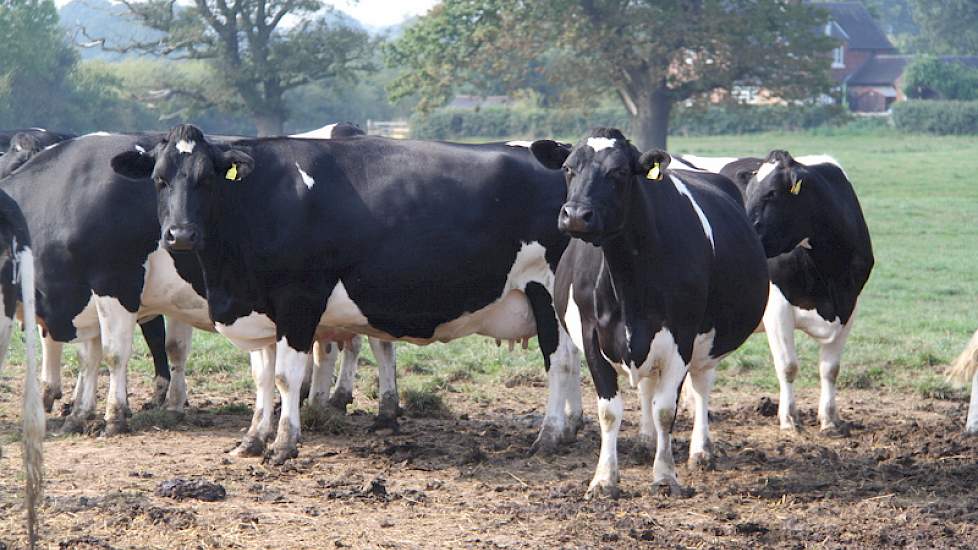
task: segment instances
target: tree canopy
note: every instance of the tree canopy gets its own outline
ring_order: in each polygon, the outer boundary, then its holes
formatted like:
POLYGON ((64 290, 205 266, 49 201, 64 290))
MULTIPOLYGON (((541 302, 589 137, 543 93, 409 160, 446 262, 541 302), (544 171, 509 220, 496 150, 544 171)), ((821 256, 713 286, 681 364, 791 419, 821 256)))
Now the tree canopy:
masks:
POLYGON ((918 49, 932 54, 945 54, 978 55, 978 3, 973 0, 911 0, 913 16, 920 30, 918 38, 918 49))
POLYGON ((133 0, 124 2, 132 15, 141 25, 159 32, 162 37, 146 42, 129 44, 123 49, 182 59, 202 60, 207 63, 212 77, 203 82, 188 81, 171 82, 162 74, 154 98, 177 97, 194 106, 215 106, 227 112, 245 111, 252 117, 260 135, 281 134, 288 114, 285 94, 290 90, 321 80, 347 81, 353 79, 358 72, 369 67, 370 39, 364 31, 329 19, 323 15, 324 5, 318 0, 195 0, 192 5, 186 6, 173 0, 133 0))
POLYGON ((533 71, 545 71, 548 78, 571 91, 598 94, 612 89, 632 116, 632 133, 641 146, 665 147, 669 112, 674 102, 720 96, 738 85, 758 87, 781 99, 808 99, 830 89, 827 52, 835 43, 820 33, 827 14, 809 4, 779 0, 680 0, 673 2, 622 0, 539 0, 531 3, 500 0, 444 0, 388 48, 388 62, 409 69, 391 87, 392 98, 415 92, 422 98, 419 108, 427 110, 443 103, 462 83, 481 87, 490 82, 502 83, 513 89, 533 71))

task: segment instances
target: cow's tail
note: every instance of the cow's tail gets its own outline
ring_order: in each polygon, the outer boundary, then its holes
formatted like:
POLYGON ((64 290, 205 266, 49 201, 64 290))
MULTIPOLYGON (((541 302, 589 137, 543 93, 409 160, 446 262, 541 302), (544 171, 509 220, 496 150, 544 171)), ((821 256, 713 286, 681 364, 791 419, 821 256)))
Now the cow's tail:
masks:
POLYGON ((948 379, 953 382, 960 384, 968 384, 972 379, 978 369, 978 331, 976 331, 964 349, 954 361, 948 374, 948 379))
POLYGON ((26 482, 26 500, 28 537, 30 548, 35 548, 38 530, 38 516, 37 509, 41 502, 43 490, 43 440, 45 433, 45 419, 38 377, 36 346, 36 335, 34 261, 30 247, 25 247, 16 253, 19 279, 21 284, 24 326, 25 354, 25 371, 23 414, 23 453, 26 482))

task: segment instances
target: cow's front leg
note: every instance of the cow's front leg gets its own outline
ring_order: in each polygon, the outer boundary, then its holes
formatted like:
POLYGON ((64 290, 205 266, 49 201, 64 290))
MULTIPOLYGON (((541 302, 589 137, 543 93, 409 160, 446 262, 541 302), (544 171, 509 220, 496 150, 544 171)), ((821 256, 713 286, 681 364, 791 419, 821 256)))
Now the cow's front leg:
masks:
POLYGON ((266 442, 272 434, 272 418, 274 407, 274 399, 276 346, 272 344, 260 350, 250 351, 250 358, 251 370, 256 389, 256 395, 252 421, 246 434, 237 447, 230 453, 234 456, 241 457, 254 457, 261 456, 264 452, 266 442))
POLYGON ((598 462, 594 475, 585 495, 586 499, 605 496, 615 498, 620 497, 617 442, 624 410, 623 402, 618 386, 617 373, 612 365, 605 360, 597 346, 596 338, 585 339, 586 353, 590 370, 597 394, 598 419, 601 432, 601 444, 598 462))
POLYGON ((54 401, 62 398, 63 392, 62 387, 61 364, 63 352, 63 343, 55 341, 48 332, 41 330, 42 346, 42 395, 45 412, 52 412, 54 401))
POLYGON ((653 397, 655 386, 655 379, 648 377, 642 377, 638 383, 638 389, 641 413, 639 427, 639 445, 643 453, 647 453, 646 457, 652 457, 655 451, 657 439, 652 407, 653 397))
POLYGON ((163 316, 157 316, 139 324, 142 334, 149 350, 154 364, 154 394, 149 406, 154 407, 165 407, 167 393, 170 385, 171 373, 166 351, 166 343, 167 333, 163 316))
POLYGON ((657 440, 656 451, 653 463, 653 485, 673 496, 682 495, 682 489, 678 482, 673 455, 671 433, 675 418, 679 391, 686 373, 686 366, 678 351, 674 351, 663 363, 656 381, 656 386, 652 398, 652 411, 657 440))
POLYGON ((282 337, 277 344, 275 367, 275 384, 281 397, 281 411, 276 438, 272 446, 269 459, 272 464, 279 465, 298 455, 297 445, 300 434, 300 410, 301 386, 309 355, 307 351, 298 350, 291 345, 286 337, 282 337))
POLYGON ((135 312, 128 311, 117 299, 108 297, 98 297, 95 302, 99 318, 103 348, 103 356, 109 369, 110 379, 105 418, 106 424, 104 435, 109 436, 128 431, 127 415, 129 414, 127 385, 127 376, 128 362, 131 356, 134 330, 137 323, 135 312))

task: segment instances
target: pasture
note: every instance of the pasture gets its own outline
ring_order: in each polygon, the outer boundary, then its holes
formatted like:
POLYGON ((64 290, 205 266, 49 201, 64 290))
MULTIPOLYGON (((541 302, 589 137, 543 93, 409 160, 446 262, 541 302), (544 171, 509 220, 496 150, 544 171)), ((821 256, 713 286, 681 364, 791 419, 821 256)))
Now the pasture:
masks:
MULTIPOLYGON (((497 348, 491 340, 476 337, 427 347, 397 345, 398 371, 405 415, 398 435, 367 432, 376 404, 376 377, 368 348, 364 347, 354 404, 346 418, 306 418, 299 458, 282 468, 226 456, 248 426, 254 394, 246 356, 218 336, 196 332, 188 369, 190 409, 182 418, 139 408, 152 394, 152 364, 140 338, 130 374, 133 433, 105 440, 86 436, 49 437, 46 443, 46 499, 42 511, 42 546, 69 548, 352 548, 693 547, 971 547, 978 538, 978 439, 961 436, 967 406, 965 391, 945 384, 941 373, 978 325, 978 185, 978 142, 972 138, 918 136, 893 133, 824 130, 820 132, 671 139, 670 151, 720 156, 761 155, 776 147, 798 154, 828 153, 842 162, 855 186, 871 229, 877 264, 861 302, 840 375, 840 414, 854 425, 849 438, 820 437, 816 424, 817 376, 815 345, 800 336, 799 402, 806 429, 798 436, 781 435, 773 413, 778 388, 765 337, 758 334, 721 365, 712 410, 718 469, 699 473, 684 467, 691 419, 683 413, 673 430, 680 481, 692 490, 686 498, 661 497, 650 490, 652 460, 632 445, 638 420, 635 390, 625 391, 626 413, 621 443, 622 499, 585 502, 583 495, 597 459, 599 435, 589 374, 583 374, 586 423, 575 443, 553 456, 528 456, 545 400, 545 375, 534 342, 528 351, 497 348), (198 477, 223 485, 228 498, 214 503, 158 497, 153 493, 162 481, 198 477)), ((17 347, 0 376, 0 548, 20 546, 24 541, 18 432, 22 351, 17 347)), ((77 358, 67 352, 66 389, 73 385, 77 358)), ((102 373, 99 395, 104 398, 107 381, 102 373)), ((60 425, 54 413, 48 429, 60 425)))

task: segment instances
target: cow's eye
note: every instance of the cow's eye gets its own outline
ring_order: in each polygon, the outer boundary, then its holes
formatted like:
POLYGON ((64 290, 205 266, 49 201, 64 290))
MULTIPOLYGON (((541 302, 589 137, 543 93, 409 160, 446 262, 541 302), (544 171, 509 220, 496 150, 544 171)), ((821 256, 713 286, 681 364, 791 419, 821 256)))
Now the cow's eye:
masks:
POLYGON ((625 168, 618 168, 612 171, 612 175, 619 178, 626 178, 630 175, 629 171, 625 168))

